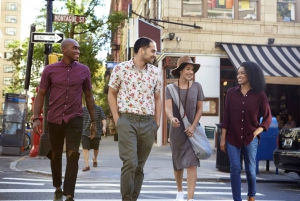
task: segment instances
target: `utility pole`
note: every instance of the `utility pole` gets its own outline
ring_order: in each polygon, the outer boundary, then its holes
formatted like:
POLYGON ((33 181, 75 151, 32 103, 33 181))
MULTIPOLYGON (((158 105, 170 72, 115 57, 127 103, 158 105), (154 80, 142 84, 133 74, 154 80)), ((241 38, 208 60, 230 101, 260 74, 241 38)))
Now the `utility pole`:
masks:
MULTIPOLYGON (((40 138, 40 143, 38 156, 46 156, 48 153, 50 149, 49 133, 48 128, 47 116, 49 103, 49 89, 45 96, 44 100, 43 115, 43 132, 40 138)), ((46 32, 52 32, 53 10, 53 1, 55 0, 45 0, 47 1, 47 5, 46 24, 46 32)), ((52 53, 52 44, 45 44, 45 59, 44 57, 45 62, 45 66, 49 64, 49 62, 48 55, 52 53)))

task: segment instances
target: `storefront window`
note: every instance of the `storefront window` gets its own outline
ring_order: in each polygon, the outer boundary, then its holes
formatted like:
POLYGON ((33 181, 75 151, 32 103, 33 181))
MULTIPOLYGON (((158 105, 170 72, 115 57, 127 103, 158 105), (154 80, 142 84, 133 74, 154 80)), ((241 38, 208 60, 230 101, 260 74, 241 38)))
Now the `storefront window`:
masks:
POLYGON ((277 3, 277 21, 287 21, 287 22, 291 21, 291 22, 295 21, 295 14, 296 0, 278 0, 277 3))
POLYGON ((234 8, 234 0, 208 0, 207 3, 207 14, 208 18, 231 19, 233 18, 234 8))
POLYGON ((240 0, 239 3, 239 10, 238 19, 251 20, 256 20, 257 18, 257 0, 256 1, 250 0, 240 0))
POLYGON ((192 17, 200 16, 201 18, 202 14, 202 0, 183 0, 183 16, 194 16, 192 17))

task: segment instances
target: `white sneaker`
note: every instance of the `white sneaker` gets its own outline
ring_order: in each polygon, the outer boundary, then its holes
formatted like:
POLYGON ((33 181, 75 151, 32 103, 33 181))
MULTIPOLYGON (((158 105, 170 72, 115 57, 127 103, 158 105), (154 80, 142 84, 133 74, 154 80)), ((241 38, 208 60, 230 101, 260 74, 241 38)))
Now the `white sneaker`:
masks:
POLYGON ((185 201, 184 196, 185 198, 185 195, 183 191, 179 191, 181 192, 177 192, 176 200, 174 201, 185 201))

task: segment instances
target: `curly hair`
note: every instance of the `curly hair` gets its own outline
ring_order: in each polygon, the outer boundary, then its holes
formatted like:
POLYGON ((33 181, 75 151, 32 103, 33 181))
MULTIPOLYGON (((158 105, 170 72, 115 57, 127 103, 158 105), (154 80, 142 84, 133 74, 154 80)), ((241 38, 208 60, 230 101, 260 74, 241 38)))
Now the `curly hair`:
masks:
POLYGON ((262 69, 257 63, 250 61, 245 61, 247 62, 242 62, 239 68, 243 66, 245 70, 252 89, 256 92, 260 92, 265 91, 266 85, 264 75, 262 69))

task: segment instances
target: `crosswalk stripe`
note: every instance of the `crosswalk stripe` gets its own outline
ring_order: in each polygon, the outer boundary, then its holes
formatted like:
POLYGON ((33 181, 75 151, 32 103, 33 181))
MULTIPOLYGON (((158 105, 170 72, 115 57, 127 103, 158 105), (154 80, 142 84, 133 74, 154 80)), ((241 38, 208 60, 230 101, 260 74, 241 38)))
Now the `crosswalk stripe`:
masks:
MULTIPOLYGON (((107 199, 76 199, 76 201, 121 201, 121 199, 109 199, 105 198, 107 199)), ((140 201, 159 201, 157 200, 161 201, 161 199, 137 199, 140 201)), ((201 201, 232 201, 232 199, 222 200, 224 199, 220 200, 210 200, 212 199, 207 200, 201 199, 201 201)), ((257 200, 256 198, 256 201, 285 201, 283 200, 269 200, 271 199, 265 200, 257 200)), ((174 201, 174 199, 163 199, 163 201, 174 201)), ((27 201, 25 200, 8 200, 11 201, 27 201)), ((42 201, 40 200, 29 200, 32 201, 42 201)), ((45 201, 54 201, 52 200, 42 200, 45 201)))
POLYGON ((52 182, 52 180, 50 179, 37 179, 23 178, 14 178, 6 177, 1 179, 8 180, 12 180, 27 181, 39 181, 48 182, 52 182))
POLYGON ((0 184, 7 184, 22 185, 37 185, 41 186, 42 185, 46 185, 43 183, 35 183, 21 182, 0 182, 0 184))
MULTIPOLYGON (((96 186, 113 187, 120 187, 120 184, 114 184, 100 183, 102 184, 96 183, 98 184, 76 184, 77 187, 86 187, 90 186, 94 187, 96 186)), ((168 185, 142 185, 142 188, 177 188, 177 186, 175 185, 172 186, 168 185)), ((203 186, 197 186, 194 188, 199 189, 226 189, 231 190, 231 187, 221 187, 217 186, 213 187, 203 186)))
MULTIPOLYGON (((53 189, 0 189, 0 193, 12 193, 10 192, 18 193, 22 193, 26 192, 26 193, 30 192, 43 193, 49 192, 53 192, 53 189)), ((76 193, 103 193, 120 193, 120 190, 109 190, 101 189, 103 190, 91 189, 75 189, 76 193)), ((177 191, 147 191, 143 190, 142 189, 141 194, 173 194, 173 195, 177 193, 177 191)), ((233 193, 229 192, 196 192, 193 194, 198 195, 230 195, 233 193)), ((256 196, 263 196, 263 194, 257 193, 256 192, 256 196)), ((242 193, 242 195, 247 195, 247 193, 242 193)))

